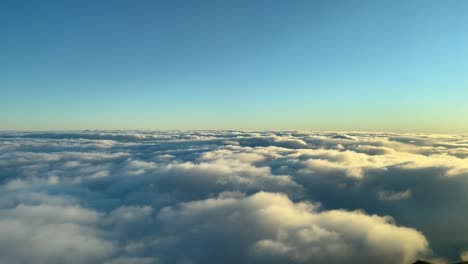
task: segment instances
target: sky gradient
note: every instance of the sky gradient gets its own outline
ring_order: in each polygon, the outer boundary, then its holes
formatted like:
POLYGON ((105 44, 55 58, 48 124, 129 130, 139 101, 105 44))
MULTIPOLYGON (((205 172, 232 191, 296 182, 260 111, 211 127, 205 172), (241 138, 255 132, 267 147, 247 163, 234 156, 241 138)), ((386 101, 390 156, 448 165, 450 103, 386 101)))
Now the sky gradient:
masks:
POLYGON ((468 45, 468 2, 460 0, 445 1, 154 1, 12 1, 0 1, 0 130, 135 129, 266 129, 345 130, 468 133, 468 45))

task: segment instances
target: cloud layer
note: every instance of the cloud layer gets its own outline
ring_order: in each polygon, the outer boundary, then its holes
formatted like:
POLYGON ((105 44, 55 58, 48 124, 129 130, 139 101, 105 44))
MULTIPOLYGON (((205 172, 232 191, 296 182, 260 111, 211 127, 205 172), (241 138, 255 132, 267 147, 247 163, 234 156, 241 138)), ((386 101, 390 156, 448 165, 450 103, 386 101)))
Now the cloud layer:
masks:
POLYGON ((346 133, 209 131, 80 131, 63 133, 0 132, 0 263, 343 263, 409 263, 419 258, 466 258, 468 238, 468 191, 468 137, 459 135, 439 135, 372 133, 346 133))

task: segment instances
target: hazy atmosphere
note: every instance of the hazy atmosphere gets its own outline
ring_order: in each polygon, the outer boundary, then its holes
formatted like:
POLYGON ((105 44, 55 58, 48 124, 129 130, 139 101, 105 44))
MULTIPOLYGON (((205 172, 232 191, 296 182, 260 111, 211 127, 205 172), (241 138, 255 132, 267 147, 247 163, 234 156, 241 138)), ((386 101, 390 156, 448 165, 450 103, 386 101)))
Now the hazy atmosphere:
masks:
POLYGON ((468 263, 468 1, 403 0, 389 1, 357 0, 225 1, 221 0, 57 1, 0 0, 0 264, 191 264, 322 263, 437 264, 468 263))

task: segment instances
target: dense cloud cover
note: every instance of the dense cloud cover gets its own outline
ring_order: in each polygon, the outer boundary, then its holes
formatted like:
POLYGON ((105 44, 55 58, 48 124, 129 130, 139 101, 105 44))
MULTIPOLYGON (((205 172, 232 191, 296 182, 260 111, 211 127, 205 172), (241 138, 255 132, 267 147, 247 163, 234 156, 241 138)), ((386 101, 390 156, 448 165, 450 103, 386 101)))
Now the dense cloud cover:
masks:
POLYGON ((0 132, 0 263, 312 263, 409 263, 418 259, 468 259, 468 137, 456 135, 365 133, 259 132, 225 131, 81 131, 61 133, 0 132))

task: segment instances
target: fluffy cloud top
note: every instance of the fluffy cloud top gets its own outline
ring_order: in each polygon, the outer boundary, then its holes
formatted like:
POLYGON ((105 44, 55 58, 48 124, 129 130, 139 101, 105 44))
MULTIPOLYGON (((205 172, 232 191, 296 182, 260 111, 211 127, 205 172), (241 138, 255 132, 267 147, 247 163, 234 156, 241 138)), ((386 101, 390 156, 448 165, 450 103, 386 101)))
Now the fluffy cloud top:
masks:
POLYGON ((393 219, 388 217, 370 216, 358 211, 351 212, 340 210, 317 212, 316 206, 306 202, 294 203, 284 195, 260 192, 248 197, 213 199, 184 203, 176 206, 163 208, 157 217, 165 228, 163 235, 170 236, 173 246, 180 248, 181 258, 185 257, 183 249, 195 247, 193 241, 198 240, 197 249, 202 251, 208 248, 215 248, 219 251, 208 256, 199 256, 187 255, 189 259, 198 258, 216 263, 340 263, 347 261, 354 263, 408 263, 427 251, 428 244, 424 236, 413 229, 394 226, 393 219))
POLYGON ((465 259, 468 242, 468 212, 462 208, 468 208, 468 137, 455 135, 424 135, 373 133, 346 133, 207 131, 79 131, 63 133, 0 132, 0 263, 343 263, 409 263, 419 258, 465 259))

